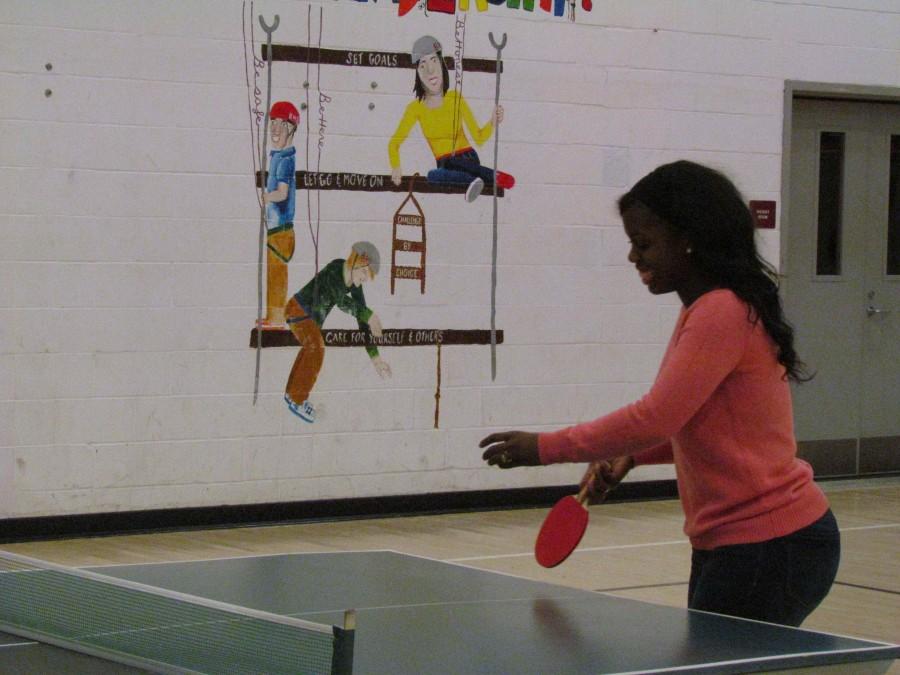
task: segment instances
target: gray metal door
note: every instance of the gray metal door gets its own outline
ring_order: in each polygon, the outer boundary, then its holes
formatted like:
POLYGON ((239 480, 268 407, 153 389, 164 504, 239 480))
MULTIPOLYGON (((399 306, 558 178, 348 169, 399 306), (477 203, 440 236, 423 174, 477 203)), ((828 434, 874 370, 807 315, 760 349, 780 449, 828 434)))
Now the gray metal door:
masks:
POLYGON ((795 417, 801 452, 811 460, 820 474, 853 474, 900 470, 900 104, 801 99, 793 101, 791 143, 789 214, 784 239, 784 291, 786 311, 796 329, 798 353, 817 374, 811 382, 794 387, 795 417))

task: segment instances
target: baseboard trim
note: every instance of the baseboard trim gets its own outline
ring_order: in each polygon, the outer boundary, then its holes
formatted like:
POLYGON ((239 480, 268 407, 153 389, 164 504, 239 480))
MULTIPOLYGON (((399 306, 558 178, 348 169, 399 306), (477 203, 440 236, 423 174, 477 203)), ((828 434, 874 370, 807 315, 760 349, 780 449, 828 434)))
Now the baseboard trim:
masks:
MULTIPOLYGON (((398 517, 531 508, 547 508, 561 498, 578 490, 576 484, 546 487, 486 490, 307 501, 144 510, 0 519, 0 544, 47 540, 208 529, 216 529, 344 520, 398 517)), ((676 499, 678 494, 676 480, 623 482, 609 497, 606 503, 676 499)), ((818 481, 840 480, 851 477, 860 479, 897 476, 900 472, 886 472, 876 474, 848 476, 816 476, 818 481)))
MULTIPOLYGON (((40 540, 109 536, 157 532, 256 526, 335 520, 398 517, 459 512, 548 507, 564 496, 577 492, 577 486, 564 485, 549 487, 488 490, 292 502, 144 510, 4 519, 0 521, 0 544, 40 540)), ((677 486, 674 480, 625 482, 611 494, 607 502, 640 501, 677 498, 677 486)))
POLYGON ((798 442, 798 456, 811 464, 817 477, 857 477, 882 475, 900 471, 900 436, 892 436, 831 439, 798 442))

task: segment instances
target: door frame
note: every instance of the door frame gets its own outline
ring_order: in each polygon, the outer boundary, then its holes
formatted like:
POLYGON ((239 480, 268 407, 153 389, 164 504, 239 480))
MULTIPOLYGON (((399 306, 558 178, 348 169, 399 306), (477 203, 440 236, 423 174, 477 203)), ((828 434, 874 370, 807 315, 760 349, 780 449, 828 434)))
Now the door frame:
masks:
POLYGON ((857 85, 806 81, 786 80, 784 88, 783 111, 780 211, 779 274, 784 275, 787 262, 786 252, 788 244, 786 234, 789 227, 790 199, 790 168, 792 153, 793 112, 793 102, 795 98, 814 98, 828 100, 867 102, 887 102, 896 103, 900 102, 900 87, 857 85))
MULTIPOLYGON (((900 87, 844 84, 810 81, 786 80, 784 84, 780 208, 779 229, 779 257, 778 274, 787 280, 792 273, 788 268, 788 235, 790 227, 790 201, 791 187, 790 183, 792 152, 793 106, 795 99, 801 98, 868 103, 900 103, 900 87)), ((798 444, 799 454, 812 464, 817 475, 859 475, 859 440, 844 443, 843 447, 832 442, 806 441, 798 444)), ((890 472, 894 467, 889 462, 882 470, 890 472)))

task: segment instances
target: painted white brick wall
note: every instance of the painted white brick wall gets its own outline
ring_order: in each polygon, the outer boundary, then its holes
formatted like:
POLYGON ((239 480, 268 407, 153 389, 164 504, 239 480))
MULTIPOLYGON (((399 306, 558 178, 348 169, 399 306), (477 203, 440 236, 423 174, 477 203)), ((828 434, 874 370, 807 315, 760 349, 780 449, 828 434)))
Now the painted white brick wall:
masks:
MULTIPOLYGON (((509 426, 544 430, 598 416, 639 396, 651 382, 678 308, 673 298, 650 298, 626 261, 627 245, 615 212, 615 199, 634 181, 661 162, 683 157, 711 164, 733 176, 748 198, 779 200, 784 79, 900 87, 900 10, 894 0, 777 2, 762 0, 599 0, 575 22, 496 7, 467 17, 466 56, 493 59, 487 35, 506 33, 501 164, 517 175, 518 185, 500 204, 497 326, 505 331, 496 382, 490 380, 488 347, 456 346, 443 348, 439 430, 433 430, 437 348, 383 349, 395 377, 379 381, 361 349, 330 349, 315 393, 322 415, 313 431, 285 411, 281 398, 294 349, 263 351, 259 402, 251 405, 255 355, 247 343, 256 311, 258 209, 254 197, 240 1, 7 0, 0 5, 0 466, 0 516, 30 516, 548 485, 577 481, 580 466, 501 472, 483 468, 476 443, 488 431, 509 426)), ((385 273, 365 293, 387 327, 488 328, 489 320, 491 200, 464 207, 460 197, 424 195, 429 244, 427 295, 402 280, 391 297, 385 273)), ((312 101, 321 90, 331 97, 321 170, 387 174, 386 141, 410 97, 412 71, 325 66, 310 71, 312 101)), ((401 51, 423 33, 437 35, 452 54, 453 16, 413 13, 401 19, 390 2, 258 0, 255 12, 282 18, 275 42, 306 44, 308 8, 324 11, 323 47, 401 51)), ((400 201, 397 194, 321 192, 320 261, 346 255, 348 242, 370 238, 388 259, 391 218, 400 201)), ((290 269, 292 292, 314 272, 305 193, 298 190, 298 250, 290 269)), ((276 98, 305 101, 306 66, 278 62, 272 72, 276 98)), ((494 77, 470 72, 465 93, 480 120, 493 105, 494 77)), ((416 132, 402 148, 403 168, 431 166, 429 151, 416 132)), ((760 247, 770 260, 779 260, 779 232, 760 232, 760 247)), ((645 468, 635 478, 670 477, 669 468, 645 468)), ((337 311, 328 326, 355 327, 337 311)), ((295 142, 303 168, 303 125, 295 142)))

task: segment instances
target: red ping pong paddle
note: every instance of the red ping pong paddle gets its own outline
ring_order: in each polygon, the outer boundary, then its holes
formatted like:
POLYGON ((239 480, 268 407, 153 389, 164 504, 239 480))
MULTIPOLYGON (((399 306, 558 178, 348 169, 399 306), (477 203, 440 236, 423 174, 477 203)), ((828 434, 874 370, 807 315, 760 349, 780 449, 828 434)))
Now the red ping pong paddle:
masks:
MULTIPOLYGON (((592 464, 585 475, 584 484, 577 496, 571 495, 560 499, 549 512, 540 529, 535 544, 535 558, 540 565, 547 568, 555 567, 565 561, 580 543, 588 524, 589 512, 585 504, 588 497, 588 476, 596 471, 596 464, 592 464)), ((605 492, 601 499, 605 497, 605 492)))

